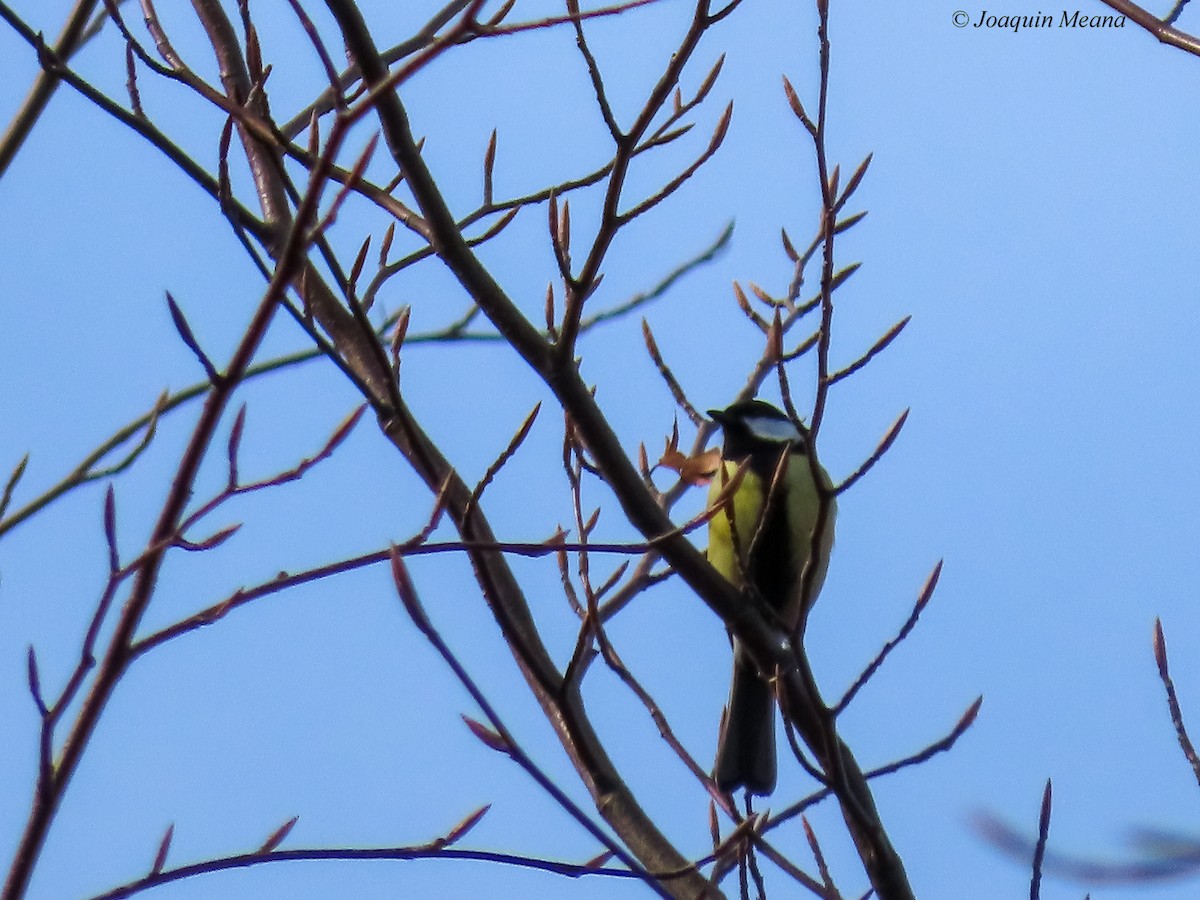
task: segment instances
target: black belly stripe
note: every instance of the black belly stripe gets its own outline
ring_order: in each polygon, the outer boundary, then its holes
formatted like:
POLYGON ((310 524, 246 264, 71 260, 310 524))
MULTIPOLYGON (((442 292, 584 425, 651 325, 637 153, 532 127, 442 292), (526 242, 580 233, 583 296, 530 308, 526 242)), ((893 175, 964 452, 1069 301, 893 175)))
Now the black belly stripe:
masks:
MULTIPOLYGON (((799 575, 794 566, 796 555, 793 551, 787 517, 787 482, 785 478, 770 504, 770 508, 748 565, 750 578, 763 599, 772 610, 782 614, 793 601, 799 575)), ((773 447, 767 450, 752 453, 750 457, 751 471, 761 479, 764 492, 764 505, 768 502, 765 497, 779 462, 779 451, 773 447)), ((790 466, 806 463, 802 455, 793 454, 789 460, 790 466)), ((755 538, 752 534, 739 536, 740 540, 748 542, 755 538)))

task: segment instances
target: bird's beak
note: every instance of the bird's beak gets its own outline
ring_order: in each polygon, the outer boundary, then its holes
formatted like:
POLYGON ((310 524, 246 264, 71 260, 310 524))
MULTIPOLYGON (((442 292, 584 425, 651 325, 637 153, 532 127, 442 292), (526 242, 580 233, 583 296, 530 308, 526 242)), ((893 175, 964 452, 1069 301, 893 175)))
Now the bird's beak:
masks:
POLYGON ((711 409, 707 411, 707 415, 719 425, 719 426, 724 427, 730 418, 724 410, 711 409))

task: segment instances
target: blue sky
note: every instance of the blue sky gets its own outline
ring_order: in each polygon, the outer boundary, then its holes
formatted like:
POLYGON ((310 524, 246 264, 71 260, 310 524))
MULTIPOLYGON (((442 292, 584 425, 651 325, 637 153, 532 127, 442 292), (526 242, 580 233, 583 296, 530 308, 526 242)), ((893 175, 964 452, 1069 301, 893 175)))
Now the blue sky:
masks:
MULTIPOLYGON (((835 558, 808 636, 815 671, 834 698, 900 625, 934 563, 946 559, 942 582, 918 629, 842 719, 843 734, 867 767, 906 755, 942 736, 979 694, 985 698, 977 723, 952 752, 875 785, 880 810, 920 897, 993 899, 1028 895, 1028 871, 983 842, 969 821, 980 810, 1033 829, 1045 778, 1055 781, 1052 848, 1099 858, 1127 859, 1137 827, 1197 834, 1197 785, 1176 744, 1150 652, 1153 620, 1161 615, 1184 711, 1200 730, 1197 477, 1196 276, 1200 62, 1136 30, 955 28, 956 9, 977 20, 983 6, 833 2, 830 155, 847 172, 875 153, 852 207, 871 214, 838 241, 840 264, 864 263, 838 296, 832 356, 848 363, 905 314, 913 322, 881 358, 832 393, 821 455, 834 477, 850 473, 903 408, 913 410, 898 444, 842 502, 835 558)), ((597 846, 512 764, 471 738, 458 716, 478 711, 403 614, 384 568, 376 567, 256 603, 137 662, 109 705, 43 854, 30 897, 86 897, 146 871, 165 826, 175 822, 172 864, 255 848, 286 818, 301 817, 286 846, 417 844, 435 837, 484 802, 494 806, 466 844, 583 861, 597 846)), ((170 290, 213 358, 227 358, 263 286, 210 201, 136 136, 63 88, 0 187, 0 470, 32 453, 17 502, 52 483, 116 427, 202 375, 173 330, 163 297, 170 290)), ((630 191, 648 193, 699 151, 730 98, 735 112, 723 150, 699 176, 615 243, 597 308, 645 289, 736 221, 730 248, 644 311, 666 358, 701 409, 729 402, 761 348, 732 301, 732 280, 782 290, 791 268, 779 248, 779 227, 805 241, 816 227, 816 175, 806 134, 788 113, 778 76, 785 72, 809 104, 816 95, 815 15, 809 6, 748 0, 701 47, 683 82, 693 88, 722 51, 727 64, 685 147, 636 169, 630 191)), ((497 195, 521 193, 603 162, 606 135, 569 30, 473 44, 431 67, 403 93, 429 161, 460 213, 478 203, 486 139, 498 127, 497 195)), ((427 517, 429 497, 366 419, 337 455, 297 483, 221 510, 209 530, 240 520, 244 529, 217 552, 171 558, 144 628, 167 624, 245 584, 409 538, 427 517)), ((79 490, 0 542, 0 757, 0 848, 16 842, 33 780, 36 715, 25 688, 26 646, 35 645, 46 685, 65 679, 105 574, 101 486, 79 490)), ((634 886, 438 861, 275 865, 161 888, 154 897, 264 897, 645 896, 634 886)), ((720 623, 679 583, 649 591, 611 624, 612 637, 699 759, 710 759, 727 686, 727 644, 720 623)), ((499 344, 406 350, 403 389, 413 410, 470 481, 479 477, 546 389, 499 344)), ((412 569, 431 615, 539 763, 588 803, 460 560, 419 560, 412 569)), ((597 665, 587 705, 635 792, 686 852, 705 852, 708 803, 629 694, 597 665)), ((248 386, 243 469, 268 476, 316 450, 357 399, 330 364, 317 363, 248 386)), ((591 332, 582 343, 583 370, 625 444, 658 449, 676 414, 631 317, 591 332)), ((484 506, 501 536, 540 540, 572 515, 559 462, 561 419, 545 407, 523 454, 490 489, 484 506)), ((686 3, 667 1, 588 28, 622 118, 628 122, 689 15, 686 3)), ((145 539, 197 410, 172 413, 148 454, 115 482, 122 551, 131 556, 145 539)), ((285 119, 322 83, 320 69, 282 2, 252 4, 271 60, 271 105, 285 119)), ((480 254, 534 319, 553 264, 539 206, 480 254)), ((196 98, 142 74, 148 114, 212 167, 221 118, 196 98)), ((452 322, 467 304, 451 278, 432 263, 387 286, 381 308, 412 304, 414 332, 452 322)), ((557 660, 569 658, 575 627, 551 563, 514 562, 557 660)), ((0 30, 0 115, 8 119, 35 73, 35 59, 11 31, 0 30)), ((107 31, 77 57, 79 71, 123 99, 123 46, 107 31)), ((811 819, 849 896, 863 881, 831 806, 811 819)), ((435 6, 361 3, 383 46, 407 36, 435 6)), ((347 256, 387 223, 365 205, 349 204, 332 235, 347 256)), ((173 38, 206 77, 216 74, 186 9, 162 9, 173 38)), ((1136 890, 1050 881, 1043 897, 1127 898, 1136 890)), ((54 35, 69 4, 15 2, 16 11, 54 35)), ((577 247, 590 237, 597 194, 571 199, 577 247)), ((592 486, 604 536, 628 539, 615 504, 592 486)), ((303 346, 303 334, 280 317, 263 355, 303 346)), ((1195 896, 1195 881, 1141 890, 1155 899, 1195 896)), ((789 827, 776 840, 808 863, 801 832, 789 827)), ((215 490, 223 475, 219 450, 196 493, 215 490)), ((786 774, 774 805, 809 788, 786 774)), ((519 0, 520 19, 557 9, 519 0)), ((1032 14, 1039 9, 1004 3, 989 12, 1032 14)), ((1200 18, 1185 10, 1179 27, 1200 32, 1200 18)))

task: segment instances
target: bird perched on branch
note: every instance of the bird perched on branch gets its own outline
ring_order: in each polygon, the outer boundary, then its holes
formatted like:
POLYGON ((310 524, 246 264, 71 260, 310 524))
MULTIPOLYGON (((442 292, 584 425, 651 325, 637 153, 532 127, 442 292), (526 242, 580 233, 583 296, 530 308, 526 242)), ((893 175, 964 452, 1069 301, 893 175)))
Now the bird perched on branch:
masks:
MULTIPOLYGON (((749 602, 760 602, 790 634, 800 636, 808 613, 823 584, 832 547, 836 506, 828 475, 816 460, 808 432, 771 404, 752 399, 707 413, 721 426, 724 435, 721 462, 710 488, 709 506, 722 505, 709 521, 708 559, 716 569, 745 594, 749 602)), ((729 702, 719 741, 714 777, 719 788, 727 792, 743 787, 752 794, 765 795, 773 792, 777 778, 774 690, 769 681, 773 673, 763 673, 735 637, 733 677, 729 702)))

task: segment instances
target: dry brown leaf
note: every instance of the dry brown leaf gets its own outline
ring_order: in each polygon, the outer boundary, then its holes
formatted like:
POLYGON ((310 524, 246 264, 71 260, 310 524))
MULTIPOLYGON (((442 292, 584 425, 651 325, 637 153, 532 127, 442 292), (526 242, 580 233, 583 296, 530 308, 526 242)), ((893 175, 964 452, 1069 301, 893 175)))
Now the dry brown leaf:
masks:
POLYGON ((687 456, 669 442, 657 465, 675 471, 683 481, 693 485, 701 485, 709 483, 715 474, 720 463, 721 455, 719 448, 712 448, 696 456, 687 456))

